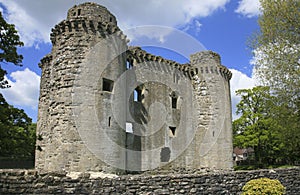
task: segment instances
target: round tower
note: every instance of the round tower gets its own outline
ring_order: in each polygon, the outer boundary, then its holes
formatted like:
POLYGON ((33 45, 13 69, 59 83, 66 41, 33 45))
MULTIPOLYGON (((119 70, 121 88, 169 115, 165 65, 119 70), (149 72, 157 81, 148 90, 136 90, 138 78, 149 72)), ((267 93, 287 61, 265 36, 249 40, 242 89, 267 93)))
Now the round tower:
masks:
POLYGON ((197 150, 195 150, 200 157, 196 163, 202 167, 207 167, 221 169, 228 169, 232 168, 232 128, 231 123, 232 119, 231 110, 230 85, 231 73, 227 68, 221 65, 221 60, 219 55, 211 51, 204 51, 191 55, 191 65, 197 69, 198 74, 194 76, 194 98, 193 102, 194 106, 194 119, 196 127, 196 133, 195 137, 198 143, 197 150))
POLYGON ((37 135, 36 168, 48 171, 64 170, 69 171, 97 171, 120 172, 111 164, 119 164, 119 169, 123 166, 124 154, 120 148, 124 147, 124 132, 120 131, 117 123, 113 117, 111 106, 111 97, 114 92, 114 83, 126 69, 126 59, 125 52, 127 48, 126 36, 118 29, 116 18, 104 7, 94 3, 85 3, 72 7, 68 12, 67 19, 62 21, 52 29, 51 40, 53 46, 51 53, 44 57, 39 65, 42 71, 37 128, 37 135), (110 146, 109 141, 116 142, 115 146, 110 146), (105 151, 106 156, 101 155, 101 151, 105 151), (96 153, 100 150, 100 154, 96 153))

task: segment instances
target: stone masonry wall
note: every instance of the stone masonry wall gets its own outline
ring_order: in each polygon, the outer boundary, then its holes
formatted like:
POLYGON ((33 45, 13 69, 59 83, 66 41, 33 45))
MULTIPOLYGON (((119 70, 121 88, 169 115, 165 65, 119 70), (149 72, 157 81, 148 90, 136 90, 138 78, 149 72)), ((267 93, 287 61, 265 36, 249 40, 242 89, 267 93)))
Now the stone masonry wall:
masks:
POLYGON ((206 172, 200 171, 187 172, 179 174, 179 170, 174 174, 146 175, 148 174, 138 175, 115 176, 114 178, 95 178, 91 173, 82 173, 76 178, 71 178, 64 172, 56 172, 44 173, 33 170, 0 170, 0 194, 240 194, 242 188, 247 181, 258 178, 265 177, 273 179, 278 179, 286 188, 286 194, 290 195, 299 194, 300 188, 300 167, 297 168, 265 170, 230 172, 206 172))

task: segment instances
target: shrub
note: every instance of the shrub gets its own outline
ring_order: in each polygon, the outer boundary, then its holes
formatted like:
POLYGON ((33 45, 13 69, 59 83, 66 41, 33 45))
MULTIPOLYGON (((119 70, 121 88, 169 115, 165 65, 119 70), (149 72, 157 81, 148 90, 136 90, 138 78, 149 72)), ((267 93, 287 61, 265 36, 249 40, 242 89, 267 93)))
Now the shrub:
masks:
POLYGON ((285 194, 285 187, 281 184, 279 180, 274 180, 267 178, 262 178, 258 179, 254 179, 247 182, 242 189, 243 192, 242 195, 254 195, 258 194, 265 195, 280 195, 285 194))

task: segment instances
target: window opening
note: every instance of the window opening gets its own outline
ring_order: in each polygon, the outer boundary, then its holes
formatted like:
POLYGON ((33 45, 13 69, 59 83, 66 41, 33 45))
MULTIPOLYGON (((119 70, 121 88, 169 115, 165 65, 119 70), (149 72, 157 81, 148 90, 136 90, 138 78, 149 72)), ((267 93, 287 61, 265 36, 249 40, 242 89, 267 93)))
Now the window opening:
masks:
POLYGON ((132 69, 133 66, 131 65, 133 64, 128 61, 126 61, 126 70, 132 69))
POLYGON ((81 9, 78 9, 78 14, 76 15, 80 16, 81 14, 81 9))
POLYGON ((170 158, 171 151, 169 147, 165 147, 161 149, 160 158, 161 162, 169 162, 170 158))
POLYGON ((134 101, 137 102, 141 102, 142 100, 142 90, 140 88, 136 88, 134 91, 134 101))
POLYGON ((179 98, 175 97, 172 97, 172 108, 176 109, 177 107, 177 99, 179 98))
POLYGON ((111 18, 110 16, 109 21, 112 22, 112 17, 111 18))
POLYGON ((111 117, 109 117, 108 120, 108 125, 110 128, 111 124, 111 117))
POLYGON ((102 89, 103 87, 103 91, 107 91, 112 92, 113 88, 113 81, 108 79, 103 78, 103 82, 102 85, 103 83, 102 89))
POLYGON ((133 133, 133 128, 132 123, 126 122, 126 132, 129 133, 133 133))
POLYGON ((176 135, 176 127, 169 126, 169 136, 171 137, 175 137, 176 135))
POLYGON ((178 75, 176 71, 173 73, 173 82, 177 84, 178 82, 178 78, 179 80, 178 75))

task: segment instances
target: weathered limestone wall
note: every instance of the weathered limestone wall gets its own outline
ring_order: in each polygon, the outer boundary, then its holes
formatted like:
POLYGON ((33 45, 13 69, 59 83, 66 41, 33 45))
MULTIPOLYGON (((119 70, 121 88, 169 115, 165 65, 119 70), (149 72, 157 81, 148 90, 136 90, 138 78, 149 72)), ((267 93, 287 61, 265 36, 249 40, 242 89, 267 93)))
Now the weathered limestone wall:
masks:
MULTIPOLYGON (((49 171, 53 170, 84 171, 92 170, 116 172, 117 171, 97 158, 86 145, 78 128, 84 128, 85 122, 78 126, 78 116, 81 112, 81 101, 88 100, 89 95, 99 95, 103 99, 105 95, 98 91, 94 91, 89 84, 102 84, 101 75, 97 75, 97 79, 91 78, 88 83, 77 82, 89 79, 82 72, 86 73, 95 71, 91 65, 101 68, 107 66, 106 62, 110 63, 110 67, 113 69, 112 73, 108 73, 104 76, 110 76, 110 79, 116 78, 122 71, 119 66, 124 67, 125 59, 122 55, 115 59, 115 53, 121 54, 114 48, 122 48, 127 47, 125 37, 116 25, 115 17, 103 7, 92 3, 87 3, 82 6, 75 6, 68 12, 68 18, 57 25, 52 30, 51 39, 53 46, 51 53, 42 59, 40 66, 42 70, 42 76, 40 90, 39 110, 37 126, 37 146, 35 168, 49 171), (95 46, 99 54, 97 58, 89 59, 89 56, 95 46), (83 96, 77 91, 85 88, 87 93, 83 96), (91 13, 98 15, 106 17, 92 17, 91 13), (77 78, 81 75, 86 78, 77 78)), ((118 149, 109 147, 110 151, 114 154, 119 156, 118 149)), ((101 143, 103 147, 108 148, 106 143, 101 143)), ((85 113, 88 120, 91 113, 85 113)), ((96 130, 91 127, 90 130, 96 130)))
POLYGON ((88 194, 205 194, 222 194, 229 195, 240 194, 241 190, 245 183, 252 179, 267 177, 273 179, 278 179, 286 188, 286 194, 291 195, 295 195, 299 194, 300 188, 300 168, 281 169, 234 172, 217 172, 203 173, 195 171, 185 174, 180 172, 180 170, 175 170, 174 174, 158 175, 130 175, 111 178, 95 178, 95 174, 85 173, 79 174, 79 177, 73 179, 64 172, 57 172, 43 173, 32 170, 0 170, 0 194, 88 194))
POLYGON ((230 89, 229 81, 231 78, 231 72, 225 67, 221 65, 220 56, 214 52, 208 51, 204 51, 191 55, 191 66, 198 68, 198 73, 195 77, 194 103, 195 111, 194 118, 196 125, 196 138, 198 145, 194 147, 198 149, 198 154, 200 157, 199 165, 203 167, 208 167, 212 168, 225 169, 233 166, 232 157, 232 127, 230 89))
POLYGON ((37 146, 35 167, 39 170, 52 171, 103 171, 111 173, 123 173, 127 171, 145 171, 163 167, 168 170, 180 168, 195 169, 206 167, 220 169, 231 169, 232 163, 231 115, 229 80, 232 74, 220 64, 220 57, 215 53, 208 51, 200 52, 191 56, 191 63, 182 64, 150 54, 137 47, 128 47, 126 37, 118 27, 115 17, 105 8, 94 3, 85 3, 74 7, 68 11, 67 19, 62 21, 52 29, 51 38, 53 46, 51 53, 42 59, 40 65, 42 72, 37 130, 37 146), (131 123, 133 132, 126 132, 126 125, 131 123), (134 89, 138 94, 138 100, 134 101, 134 89))

